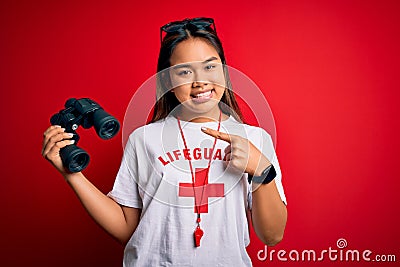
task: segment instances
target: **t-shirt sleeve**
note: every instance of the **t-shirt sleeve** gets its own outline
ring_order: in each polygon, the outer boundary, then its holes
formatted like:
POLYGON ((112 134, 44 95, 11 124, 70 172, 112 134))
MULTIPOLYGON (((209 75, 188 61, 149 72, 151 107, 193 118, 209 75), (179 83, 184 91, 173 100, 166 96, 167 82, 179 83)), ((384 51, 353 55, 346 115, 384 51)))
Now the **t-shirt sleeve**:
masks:
POLYGON ((138 173, 138 165, 137 158, 135 150, 134 143, 129 139, 125 148, 121 164, 114 183, 113 189, 107 195, 121 205, 129 207, 138 208, 142 208, 142 200, 139 194, 138 186, 136 180, 138 173))
MULTIPOLYGON (((282 180, 282 174, 278 159, 274 148, 271 136, 264 130, 260 128, 260 133, 259 138, 260 142, 255 142, 253 143, 268 159, 274 167, 276 171, 277 175, 274 180, 278 191, 282 201, 286 204, 287 202, 283 187, 282 180)), ((249 207, 251 210, 252 204, 252 185, 251 182, 248 186, 248 195, 249 207)))

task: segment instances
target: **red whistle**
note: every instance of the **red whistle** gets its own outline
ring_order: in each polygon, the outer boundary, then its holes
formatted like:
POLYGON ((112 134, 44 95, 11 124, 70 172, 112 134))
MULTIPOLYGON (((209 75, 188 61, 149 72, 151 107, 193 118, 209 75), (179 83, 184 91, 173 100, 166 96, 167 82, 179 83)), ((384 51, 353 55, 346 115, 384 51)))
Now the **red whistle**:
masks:
POLYGON ((200 245, 200 241, 204 233, 202 229, 198 226, 195 231, 194 234, 195 243, 195 247, 199 247, 200 245))

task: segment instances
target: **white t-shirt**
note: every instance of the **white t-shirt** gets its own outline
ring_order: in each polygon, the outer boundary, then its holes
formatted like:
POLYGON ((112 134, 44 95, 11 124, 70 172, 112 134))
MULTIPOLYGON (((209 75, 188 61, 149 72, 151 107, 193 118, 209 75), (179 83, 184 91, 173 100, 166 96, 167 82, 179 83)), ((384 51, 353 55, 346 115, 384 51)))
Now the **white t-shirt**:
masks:
MULTIPOLYGON (((251 261, 245 249, 249 242, 249 231, 246 210, 251 208, 251 186, 247 181, 247 175, 234 170, 223 161, 225 154, 224 149, 229 145, 225 141, 217 140, 214 151, 212 151, 214 138, 203 133, 199 128, 206 127, 217 129, 219 122, 196 123, 181 121, 182 128, 188 149, 185 149, 176 117, 169 116, 165 119, 136 129, 130 136, 124 152, 123 159, 112 190, 108 195, 121 205, 142 209, 140 221, 135 231, 125 247, 124 258, 124 266, 251 266, 251 261), (194 247, 194 232, 196 225, 195 195, 200 206, 201 218, 201 227, 204 232, 200 247, 194 247), (195 174, 195 187, 192 186, 192 177, 189 165, 190 158, 195 174), (205 179, 205 169, 208 165, 210 154, 212 158, 208 178, 205 179)), ((271 138, 263 129, 240 123, 232 117, 221 122, 220 131, 242 136, 250 140, 273 164, 277 173, 275 181, 282 200, 286 202, 281 180, 281 172, 271 138)))

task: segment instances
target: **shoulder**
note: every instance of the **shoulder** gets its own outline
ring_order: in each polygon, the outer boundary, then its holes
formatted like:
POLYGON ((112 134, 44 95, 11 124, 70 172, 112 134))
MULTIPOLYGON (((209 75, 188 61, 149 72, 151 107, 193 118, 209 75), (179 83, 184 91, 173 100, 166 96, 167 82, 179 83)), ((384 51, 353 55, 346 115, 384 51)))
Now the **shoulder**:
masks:
POLYGON ((133 145, 142 143, 142 144, 146 141, 150 140, 154 140, 155 137, 160 136, 161 133, 165 124, 166 119, 163 119, 158 121, 144 125, 135 129, 129 134, 128 143, 129 144, 133 145))

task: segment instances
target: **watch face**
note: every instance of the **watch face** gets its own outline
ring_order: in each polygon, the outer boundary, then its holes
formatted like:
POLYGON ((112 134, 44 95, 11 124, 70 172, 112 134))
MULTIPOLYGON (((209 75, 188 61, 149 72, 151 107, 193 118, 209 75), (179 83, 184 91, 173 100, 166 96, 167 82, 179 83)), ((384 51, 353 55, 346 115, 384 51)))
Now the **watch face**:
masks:
POLYGON ((256 183, 268 184, 269 183, 276 177, 276 171, 273 165, 272 164, 266 168, 262 173, 261 176, 257 176, 253 177, 252 181, 256 183))
POLYGON ((265 169, 264 170, 262 173, 262 176, 267 175, 269 172, 272 166, 272 164, 270 165, 265 169))

